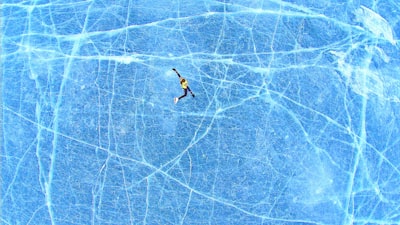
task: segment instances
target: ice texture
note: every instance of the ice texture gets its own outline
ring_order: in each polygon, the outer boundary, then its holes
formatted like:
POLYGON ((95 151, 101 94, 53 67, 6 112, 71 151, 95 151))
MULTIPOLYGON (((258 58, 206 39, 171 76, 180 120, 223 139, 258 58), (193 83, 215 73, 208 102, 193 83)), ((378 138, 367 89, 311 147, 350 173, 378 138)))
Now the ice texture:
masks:
POLYGON ((135 1, 67 0, 2 0, 1 7, 1 136, 1 177, 0 224, 271 224, 400 224, 400 55, 398 41, 400 34, 400 5, 398 1, 304 0, 238 1, 225 0, 135 1), (195 97, 188 95, 175 104, 173 99, 183 93, 173 67, 188 80, 195 97))

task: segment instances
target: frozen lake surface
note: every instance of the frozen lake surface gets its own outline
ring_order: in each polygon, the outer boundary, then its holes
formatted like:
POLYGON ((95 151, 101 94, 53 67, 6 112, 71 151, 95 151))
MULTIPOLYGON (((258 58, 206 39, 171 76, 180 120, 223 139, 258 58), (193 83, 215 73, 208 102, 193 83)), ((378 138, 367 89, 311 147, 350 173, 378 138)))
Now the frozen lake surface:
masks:
POLYGON ((230 1, 198 0, 168 1, 164 0, 60 1, 40 0, 30 1, 4 0, 0 5, 2 13, 1 80, 1 199, 0 224, 317 224, 400 224, 400 5, 398 1, 290 0, 252 1, 246 0, 230 1), (196 97, 187 96, 174 105, 173 99, 183 94, 177 75, 171 69, 176 68, 187 80, 196 97))

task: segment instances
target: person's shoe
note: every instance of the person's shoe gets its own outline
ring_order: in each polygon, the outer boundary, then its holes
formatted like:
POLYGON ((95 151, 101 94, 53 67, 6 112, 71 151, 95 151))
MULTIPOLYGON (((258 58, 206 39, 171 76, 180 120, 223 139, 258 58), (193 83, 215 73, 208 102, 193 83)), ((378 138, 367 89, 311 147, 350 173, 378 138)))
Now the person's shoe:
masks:
POLYGON ((174 102, 175 104, 180 100, 178 98, 174 98, 174 102))
POLYGON ((196 97, 195 96, 192 92, 192 97, 196 97))

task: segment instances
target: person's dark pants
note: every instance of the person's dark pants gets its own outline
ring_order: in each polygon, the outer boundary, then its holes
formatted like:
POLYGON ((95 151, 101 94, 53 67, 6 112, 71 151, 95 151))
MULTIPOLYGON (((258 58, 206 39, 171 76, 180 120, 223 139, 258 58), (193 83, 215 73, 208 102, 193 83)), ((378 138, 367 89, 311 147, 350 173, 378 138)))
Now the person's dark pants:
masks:
POLYGON ((183 95, 179 97, 179 101, 182 97, 183 98, 187 96, 188 89, 191 93, 191 91, 189 87, 188 86, 187 89, 182 89, 184 90, 184 94, 183 95))

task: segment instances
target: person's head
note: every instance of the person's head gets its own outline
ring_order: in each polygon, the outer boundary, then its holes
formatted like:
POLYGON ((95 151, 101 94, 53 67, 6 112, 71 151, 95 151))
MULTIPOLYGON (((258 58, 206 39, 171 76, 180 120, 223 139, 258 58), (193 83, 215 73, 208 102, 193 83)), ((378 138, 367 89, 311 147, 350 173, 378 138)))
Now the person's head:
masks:
POLYGON ((181 83, 185 82, 185 79, 181 77, 180 80, 181 83))

